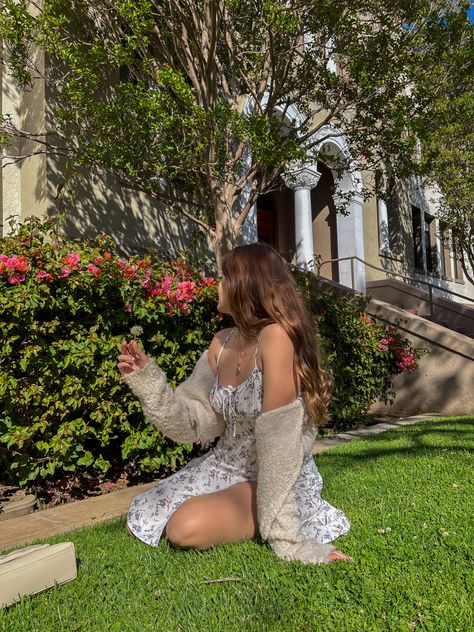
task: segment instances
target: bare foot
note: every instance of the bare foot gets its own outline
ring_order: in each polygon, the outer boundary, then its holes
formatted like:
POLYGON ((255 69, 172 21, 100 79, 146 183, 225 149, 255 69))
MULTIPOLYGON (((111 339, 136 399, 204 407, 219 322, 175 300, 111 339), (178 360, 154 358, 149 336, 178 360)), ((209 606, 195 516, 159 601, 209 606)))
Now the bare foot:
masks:
POLYGON ((349 561, 354 562, 354 559, 351 557, 346 555, 340 551, 338 550, 334 550, 327 556, 326 561, 331 562, 337 560, 349 561))

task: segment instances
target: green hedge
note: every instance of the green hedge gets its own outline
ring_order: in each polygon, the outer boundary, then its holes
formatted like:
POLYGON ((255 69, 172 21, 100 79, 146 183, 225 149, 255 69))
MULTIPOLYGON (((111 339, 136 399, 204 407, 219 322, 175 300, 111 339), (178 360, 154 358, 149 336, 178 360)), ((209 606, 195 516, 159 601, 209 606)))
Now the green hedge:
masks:
POLYGON ((215 280, 197 273, 184 261, 166 262, 155 256, 120 258, 113 243, 103 235, 90 243, 56 239, 54 225, 30 218, 21 228, 17 236, 0 240, 0 324, 1 330, 0 369, 0 469, 9 481, 23 484, 38 478, 56 477, 86 469, 107 471, 112 463, 133 461, 144 471, 182 463, 192 447, 174 444, 165 439, 155 428, 144 421, 139 403, 123 383, 116 366, 120 342, 134 326, 143 329, 142 339, 148 353, 157 358, 173 385, 179 383, 189 372, 220 324, 216 318, 217 292, 215 280))
MULTIPOLYGON (((156 358, 174 386, 186 377, 222 322, 217 312, 217 288, 215 279, 204 275, 186 252, 178 261, 167 262, 155 254, 122 259, 112 241, 104 235, 89 243, 57 238, 57 225, 31 218, 21 226, 16 236, 0 239, 0 469, 6 482, 26 484, 43 479, 54 479, 87 471, 107 471, 112 465, 132 463, 144 472, 182 464, 193 447, 170 443, 155 428, 145 422, 139 403, 123 384, 116 366, 120 341, 137 330, 148 354, 156 358)), ((341 427, 355 424, 376 398, 387 399, 391 394, 391 376, 402 370, 412 370, 416 365, 414 351, 392 331, 368 320, 361 305, 330 295, 316 296, 309 291, 309 277, 295 273, 319 325, 319 333, 335 377, 335 398, 331 410, 334 422, 341 427)))
POLYGON ((318 338, 325 352, 326 363, 332 375, 334 384, 332 401, 330 407, 331 422, 333 427, 340 430, 353 428, 363 423, 371 406, 377 399, 386 403, 393 401, 395 394, 392 382, 394 376, 403 372, 412 373, 417 369, 419 357, 426 352, 422 348, 414 348, 410 341, 401 337, 396 327, 375 320, 366 313, 367 297, 342 295, 329 292, 315 280, 314 276, 295 271, 297 282, 318 325, 318 338))

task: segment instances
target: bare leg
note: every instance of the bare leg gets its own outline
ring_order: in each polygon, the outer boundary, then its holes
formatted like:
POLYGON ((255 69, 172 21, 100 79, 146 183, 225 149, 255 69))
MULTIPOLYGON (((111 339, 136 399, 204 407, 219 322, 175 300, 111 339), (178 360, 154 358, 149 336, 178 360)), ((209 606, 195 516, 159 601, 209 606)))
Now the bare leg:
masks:
MULTIPOLYGON (((181 548, 192 548, 203 550, 213 546, 250 539, 258 535, 258 528, 256 498, 256 482, 244 482, 230 487, 224 490, 191 498, 184 502, 171 516, 165 528, 165 535, 172 545, 181 548)), ((333 550, 328 557, 328 561, 343 560, 353 560, 338 550, 333 550)))
POLYGON ((244 482, 232 486, 224 490, 191 498, 184 502, 171 516, 167 523, 165 532, 168 539, 174 546, 185 548, 207 549, 212 546, 244 540, 253 538, 258 532, 256 504, 256 482, 244 482))

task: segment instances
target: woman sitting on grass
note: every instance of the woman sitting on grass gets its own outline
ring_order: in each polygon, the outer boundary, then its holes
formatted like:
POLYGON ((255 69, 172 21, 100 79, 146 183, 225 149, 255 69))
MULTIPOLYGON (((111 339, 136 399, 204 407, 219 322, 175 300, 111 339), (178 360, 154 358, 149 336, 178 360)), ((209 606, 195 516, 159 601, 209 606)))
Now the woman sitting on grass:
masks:
POLYGON ((235 248, 225 256, 219 290, 218 311, 232 315, 236 327, 218 332, 197 363, 192 375, 174 391, 168 386, 165 374, 134 342, 122 342, 118 366, 124 380, 141 401, 145 416, 167 437, 184 443, 219 440, 206 455, 193 459, 183 468, 133 500, 128 516, 127 527, 130 533, 151 546, 158 546, 162 535, 177 547, 201 549, 260 536, 283 559, 317 563, 350 559, 328 543, 349 530, 349 522, 343 513, 321 498, 322 480, 312 457, 312 449, 318 426, 325 424, 330 396, 330 381, 319 360, 314 327, 288 268, 281 256, 267 244, 258 243, 235 248))

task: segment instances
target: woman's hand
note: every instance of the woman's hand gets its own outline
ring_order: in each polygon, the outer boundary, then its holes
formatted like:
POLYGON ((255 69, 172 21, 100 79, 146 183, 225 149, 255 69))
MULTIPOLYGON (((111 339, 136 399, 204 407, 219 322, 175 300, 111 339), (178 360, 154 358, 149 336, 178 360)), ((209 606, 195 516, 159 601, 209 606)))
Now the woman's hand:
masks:
POLYGON ((148 364, 150 360, 146 354, 141 350, 135 340, 130 341, 128 344, 126 340, 123 340, 121 344, 121 352, 118 358, 118 367, 121 374, 126 375, 143 368, 148 364))

